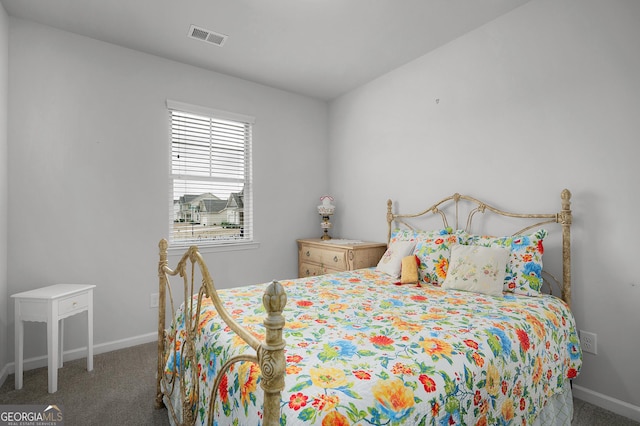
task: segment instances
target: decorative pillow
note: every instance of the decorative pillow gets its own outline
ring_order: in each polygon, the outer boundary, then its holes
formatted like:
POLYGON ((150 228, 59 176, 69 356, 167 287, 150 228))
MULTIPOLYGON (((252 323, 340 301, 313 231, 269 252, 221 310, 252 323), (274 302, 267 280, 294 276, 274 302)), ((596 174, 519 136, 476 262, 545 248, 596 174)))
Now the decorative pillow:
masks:
POLYGON ((436 231, 419 231, 416 235, 416 245, 413 253, 420 259, 420 264, 418 268, 419 278, 420 282, 429 283, 437 286, 441 285, 445 278, 449 264, 450 248, 456 244, 462 244, 466 239, 466 234, 464 230, 453 231, 449 228, 436 231))
POLYGON ((503 237, 482 236, 472 235, 467 238, 467 245, 473 245, 491 247, 502 247, 510 249, 510 257, 507 264, 504 285, 504 291, 533 296, 539 295, 543 283, 542 274, 543 240, 547 234, 547 230, 541 229, 533 234, 503 237))
POLYGON ((420 264, 420 260, 414 255, 403 257, 401 265, 401 275, 400 284, 418 283, 418 265, 420 264))
POLYGON ((460 245, 454 245, 451 249, 451 256, 447 275, 442 285, 443 288, 476 292, 496 296, 502 295, 507 263, 510 255, 510 250, 502 247, 491 247, 460 245))
POLYGON ((402 259, 412 253, 415 243, 414 241, 390 241, 388 248, 380 260, 376 268, 377 271, 389 274, 395 278, 400 278, 400 272, 402 259))
POLYGON ((416 232, 414 230, 405 228, 397 228, 392 232, 389 244, 398 241, 415 241, 415 236, 416 232))

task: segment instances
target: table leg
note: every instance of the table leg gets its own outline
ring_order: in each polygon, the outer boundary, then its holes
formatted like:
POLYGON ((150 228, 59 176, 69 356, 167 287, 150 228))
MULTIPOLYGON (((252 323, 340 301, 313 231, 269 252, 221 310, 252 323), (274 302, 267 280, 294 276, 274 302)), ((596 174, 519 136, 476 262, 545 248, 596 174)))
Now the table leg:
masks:
POLYGON ((88 304, 87 317, 88 339, 87 362, 87 371, 93 371, 93 290, 88 291, 88 304))
POLYGON ((58 359, 59 355, 58 350, 58 341, 59 337, 58 332, 58 310, 57 303, 49 303, 49 315, 47 323, 47 335, 48 357, 48 393, 55 393, 57 390, 57 379, 58 359))
POLYGON ((59 329, 58 350, 58 368, 62 368, 63 366, 63 353, 64 331, 64 319, 60 319, 62 320, 59 320, 59 329))
POLYGON ((23 385, 23 355, 24 333, 24 324, 20 317, 18 308, 16 308, 15 317, 15 336, 14 340, 15 346, 15 358, 14 362, 15 366, 15 389, 22 389, 23 385))

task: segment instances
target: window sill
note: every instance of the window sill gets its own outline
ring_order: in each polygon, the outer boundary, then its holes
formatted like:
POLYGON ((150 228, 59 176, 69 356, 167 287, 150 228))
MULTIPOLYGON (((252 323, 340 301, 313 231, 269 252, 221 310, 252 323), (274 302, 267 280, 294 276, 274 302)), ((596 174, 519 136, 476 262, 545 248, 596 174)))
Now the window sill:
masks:
MULTIPOLYGON (((224 252, 248 250, 260 248, 260 242, 251 242, 231 243, 211 245, 205 245, 191 244, 198 246, 198 251, 203 254, 210 253, 224 252)), ((168 248, 168 255, 180 255, 187 251, 191 245, 173 245, 168 248)))

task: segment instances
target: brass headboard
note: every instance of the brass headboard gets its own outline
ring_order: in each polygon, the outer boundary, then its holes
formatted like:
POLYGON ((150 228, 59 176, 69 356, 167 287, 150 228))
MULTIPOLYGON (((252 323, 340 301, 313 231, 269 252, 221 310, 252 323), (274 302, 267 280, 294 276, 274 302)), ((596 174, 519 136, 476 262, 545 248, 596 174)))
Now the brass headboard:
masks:
POLYGON ((570 307, 571 303, 571 242, 570 233, 572 221, 571 201, 571 192, 565 188, 561 193, 561 210, 555 213, 543 214, 525 214, 503 211, 473 197, 456 193, 437 202, 419 213, 411 214, 399 214, 393 213, 393 200, 387 200, 387 216, 388 228, 387 241, 390 240, 394 222, 401 224, 411 229, 415 228, 405 220, 430 214, 440 214, 445 228, 450 227, 454 229, 463 229, 470 232, 472 221, 476 213, 484 213, 488 211, 501 216, 525 219, 540 219, 540 221, 529 225, 513 233, 513 235, 521 234, 531 229, 550 223, 559 223, 562 228, 562 244, 563 274, 561 283, 545 270, 546 275, 551 277, 561 288, 562 298, 570 307), (462 200, 474 206, 468 213, 466 217, 466 223, 464 227, 460 228, 460 212, 459 207, 462 200), (450 206, 454 204, 455 212, 454 225, 450 225, 448 217, 443 210, 443 206, 450 206))

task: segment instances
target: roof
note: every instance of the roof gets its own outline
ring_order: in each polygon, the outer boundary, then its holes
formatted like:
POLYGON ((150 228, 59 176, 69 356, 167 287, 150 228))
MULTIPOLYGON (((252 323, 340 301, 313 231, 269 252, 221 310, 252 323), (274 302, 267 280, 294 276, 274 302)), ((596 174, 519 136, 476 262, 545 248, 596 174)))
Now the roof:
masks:
POLYGON ((217 200, 209 199, 204 199, 200 201, 200 205, 204 207, 200 210, 211 213, 216 213, 221 211, 225 209, 227 205, 227 201, 223 200, 215 199, 217 200))
POLYGON ((227 202, 226 208, 236 208, 243 209, 244 205, 243 207, 244 201, 243 203, 244 195, 242 190, 241 192, 237 193, 231 193, 227 202))

